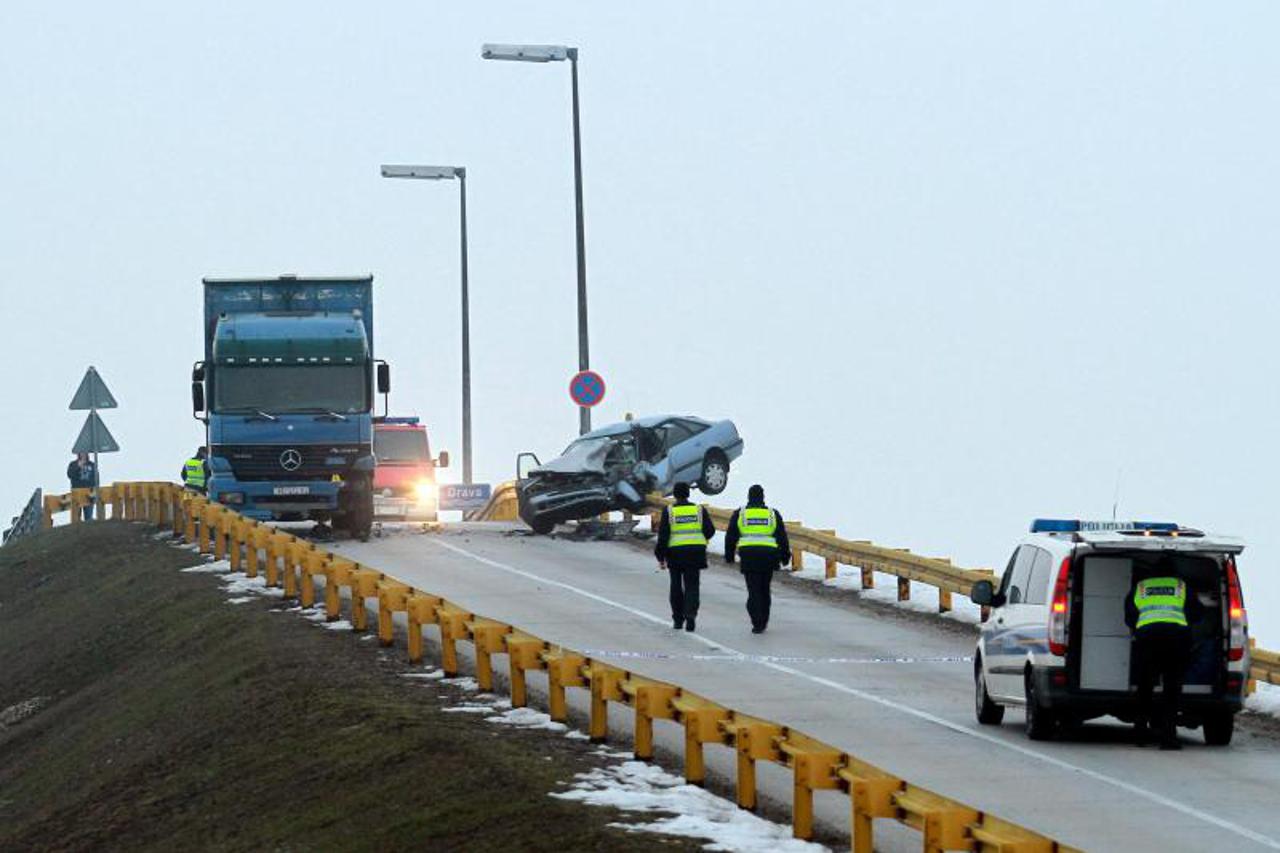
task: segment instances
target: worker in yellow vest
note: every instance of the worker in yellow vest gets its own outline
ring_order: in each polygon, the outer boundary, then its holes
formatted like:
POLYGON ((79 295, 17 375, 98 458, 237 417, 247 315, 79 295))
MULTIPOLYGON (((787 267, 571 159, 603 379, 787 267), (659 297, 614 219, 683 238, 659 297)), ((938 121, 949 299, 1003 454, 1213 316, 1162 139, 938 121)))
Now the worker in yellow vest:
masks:
POLYGON ((194 456, 185 462, 181 474, 184 485, 187 489, 201 493, 205 493, 208 475, 207 450, 205 446, 200 446, 194 456))
POLYGON ((1139 746, 1149 743, 1149 729, 1155 727, 1162 750, 1182 749, 1175 733, 1183 682, 1190 658, 1192 639, 1191 625, 1199 621, 1203 608, 1194 592, 1179 574, 1173 557, 1164 556, 1153 566, 1135 567, 1133 588, 1126 600, 1126 621, 1133 634, 1138 706, 1135 722, 1135 738, 1139 746), (1157 677, 1161 680, 1162 690, 1158 713, 1153 713, 1153 691, 1157 677))
POLYGON ((736 554, 747 586, 748 596, 746 606, 754 634, 763 633, 767 628, 771 606, 771 584, 773 573, 791 561, 791 553, 786 527, 779 512, 765 504, 764 488, 758 484, 750 486, 747 505, 734 512, 728 523, 725 546, 725 561, 733 564, 736 554))
POLYGON ((662 511, 655 552, 659 565, 667 570, 670 578, 669 598, 672 614, 673 628, 694 632, 700 600, 700 572, 707 567, 707 545, 715 533, 715 527, 706 509, 690 502, 690 487, 686 482, 675 483, 673 491, 675 502, 662 511))

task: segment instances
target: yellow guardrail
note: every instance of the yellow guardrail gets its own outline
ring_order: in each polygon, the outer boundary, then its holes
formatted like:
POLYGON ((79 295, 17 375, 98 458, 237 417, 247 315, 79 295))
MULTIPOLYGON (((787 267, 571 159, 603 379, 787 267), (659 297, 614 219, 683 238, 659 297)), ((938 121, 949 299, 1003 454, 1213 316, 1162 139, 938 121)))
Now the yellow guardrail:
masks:
POLYGON ((492 491, 490 500, 485 507, 476 513, 474 520, 483 521, 513 521, 518 519, 518 499, 515 484, 512 480, 498 484, 492 491))
MULTIPOLYGON (((825 559, 825 576, 830 579, 837 577, 839 564, 860 569, 862 589, 874 588, 874 571, 896 576, 898 601, 910 600, 912 580, 938 589, 939 613, 952 610, 952 595, 957 593, 967 597, 973 584, 980 580, 994 580, 994 573, 989 569, 964 569, 952 565, 949 558, 927 557, 914 554, 908 550, 883 547, 867 541, 842 539, 832 530, 808 528, 801 522, 787 521, 786 527, 792 550, 792 571, 803 567, 804 553, 812 553, 825 559)), ((714 507, 706 507, 718 531, 725 531, 734 510, 714 507)), ((652 522, 656 531, 661 508, 671 503, 670 499, 653 494, 648 500, 654 512, 652 522)), ((983 619, 988 610, 983 608, 983 619)))
MULTIPOLYGON (((265 582, 309 607, 317 600, 317 579, 323 579, 324 610, 330 622, 342 618, 342 589, 349 590, 349 618, 356 631, 369 629, 369 602, 376 602, 377 634, 383 646, 393 645, 395 613, 404 613, 408 624, 406 650, 410 662, 423 659, 424 628, 435 627, 441 647, 441 667, 449 677, 459 674, 458 642, 471 643, 480 689, 494 689, 494 656, 506 655, 513 707, 528 704, 527 674, 533 670, 547 673, 549 715, 558 722, 568 719, 567 689, 590 691, 589 736, 598 741, 606 739, 609 702, 634 710, 634 753, 637 759, 652 760, 654 721, 667 721, 684 729, 684 775, 691 784, 704 783, 706 745, 732 748, 736 755, 736 801, 742 808, 754 808, 757 803, 756 763, 766 760, 789 769, 793 776, 792 828, 796 838, 812 838, 814 791, 841 791, 850 797, 852 849, 864 853, 874 850, 874 820, 892 819, 922 832, 925 851, 964 850, 1046 853, 1073 850, 1056 841, 919 786, 790 727, 739 712, 675 684, 655 680, 539 638, 512 625, 477 614, 461 604, 433 594, 264 523, 252 520, 171 483, 120 483, 102 491, 115 519, 146 521, 163 527, 250 576, 264 575, 265 582)), ((74 493, 46 498, 46 526, 56 512, 78 509, 85 500, 74 493)))

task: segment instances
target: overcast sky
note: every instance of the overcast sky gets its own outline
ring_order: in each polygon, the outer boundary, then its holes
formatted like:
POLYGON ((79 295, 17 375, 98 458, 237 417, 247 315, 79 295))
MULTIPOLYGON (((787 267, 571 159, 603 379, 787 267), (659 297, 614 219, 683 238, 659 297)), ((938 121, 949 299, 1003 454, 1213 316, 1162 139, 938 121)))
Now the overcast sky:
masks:
POLYGON ((720 504, 734 503, 757 480, 788 517, 970 565, 1000 567, 1034 515, 1109 517, 1118 480, 1121 516, 1178 520, 1248 537, 1243 566, 1255 635, 1280 645, 1280 540, 1276 520, 1277 225, 1280 75, 1275 4, 1079 3, 647 3, 633 13, 613 4, 7 3, 0 5, 0 259, 6 320, 0 342, 5 467, 0 496, 7 519, 37 485, 58 490, 82 416, 65 408, 86 366, 96 364, 122 406, 105 417, 124 451, 104 459, 104 479, 172 478, 203 433, 190 414, 188 369, 200 356, 201 276, 374 273, 378 355, 393 361, 395 410, 425 417, 435 446, 460 455, 457 186, 379 179, 383 161, 463 165, 469 168, 476 478, 509 479, 517 450, 554 455, 577 431, 565 387, 577 363, 569 67, 481 61, 483 41, 559 42, 580 46, 592 359, 610 384, 596 423, 666 411, 735 418, 748 447, 720 504))

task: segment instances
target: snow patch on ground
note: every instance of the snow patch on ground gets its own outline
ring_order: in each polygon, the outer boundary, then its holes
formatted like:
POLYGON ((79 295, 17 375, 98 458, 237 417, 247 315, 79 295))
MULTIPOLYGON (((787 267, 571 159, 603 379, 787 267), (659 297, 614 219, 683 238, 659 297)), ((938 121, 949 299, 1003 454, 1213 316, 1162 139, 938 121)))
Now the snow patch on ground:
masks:
POLYGON ((486 704, 479 704, 465 703, 460 705, 442 708, 443 712, 457 713, 491 714, 494 710, 493 706, 486 704))
POLYGON ((589 740, 589 736, 582 732, 575 730, 569 730, 565 732, 564 737, 571 740, 589 740))
POLYGON ((472 677, 457 677, 455 678, 446 678, 441 680, 441 683, 468 691, 477 691, 479 688, 478 682, 472 677))
POLYGON ((1256 693, 1246 698, 1246 709, 1255 712, 1280 717, 1280 686, 1258 682, 1256 693))
POLYGON ((439 680, 445 677, 443 672, 438 670, 430 670, 425 672, 402 673, 401 677, 405 678, 429 680, 439 680))
POLYGON ((565 724, 553 721, 548 715, 529 708, 513 708, 501 714, 487 717, 486 721, 491 723, 510 726, 525 729, 539 729, 557 732, 565 732, 569 729, 565 724))
POLYGON ((235 597, 227 599, 225 603, 235 605, 246 603, 254 600, 253 596, 245 596, 241 597, 235 597))
POLYGON ((350 631, 353 627, 349 621, 345 620, 339 620, 332 622, 325 622, 321 625, 326 629, 336 631, 350 631))
POLYGON ((230 572, 230 564, 228 560, 222 560, 189 567, 179 570, 185 573, 225 573, 230 572))
POLYGON ((223 590, 228 596, 239 596, 247 593, 268 597, 283 599, 284 593, 282 589, 267 586, 264 578, 260 576, 252 578, 241 572, 235 572, 226 575, 222 578, 223 590))
POLYGON ((706 850, 741 851, 748 853, 796 853, 827 850, 822 846, 791 838, 791 827, 770 822, 738 808, 735 804, 692 785, 656 766, 637 761, 625 761, 616 766, 598 769, 585 774, 578 774, 569 790, 550 794, 557 798, 616 808, 625 812, 668 815, 646 822, 613 824, 627 830, 709 840, 706 850))

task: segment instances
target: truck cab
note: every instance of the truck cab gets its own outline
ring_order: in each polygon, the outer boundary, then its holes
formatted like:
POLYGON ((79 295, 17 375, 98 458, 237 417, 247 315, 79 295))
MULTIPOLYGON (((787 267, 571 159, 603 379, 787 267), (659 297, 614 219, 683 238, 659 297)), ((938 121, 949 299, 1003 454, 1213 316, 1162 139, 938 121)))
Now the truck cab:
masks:
POLYGON ((375 500, 375 514, 376 518, 412 521, 436 521, 438 512, 437 469, 448 467, 448 451, 441 451, 438 459, 432 459, 427 428, 415 417, 383 417, 374 420, 374 450, 376 461, 373 484, 375 500))
POLYGON ((206 422, 209 453, 208 497, 259 520, 326 520, 360 538, 368 538, 372 522, 374 392, 389 392, 389 371, 373 359, 372 278, 301 278, 286 275, 277 279, 205 279, 205 359, 193 368, 193 403, 197 416, 206 422))
POLYGON ((1201 604, 1202 618, 1190 625, 1192 644, 1180 705, 1179 726, 1202 728, 1206 744, 1223 746, 1231 741, 1235 714, 1241 710, 1249 667, 1248 626, 1237 561, 1245 545, 1237 539, 1164 522, 1099 522, 1037 518, 1029 534, 1015 547, 998 587, 986 580, 974 585, 970 599, 991 609, 977 643, 974 666, 976 715, 980 724, 1000 724, 1006 706, 1024 706, 1027 736, 1037 740, 1051 737, 1060 727, 1107 715, 1132 722, 1138 709, 1132 636, 1125 618, 1125 604, 1132 594, 1134 579, 1158 564, 1171 567, 1201 604))

